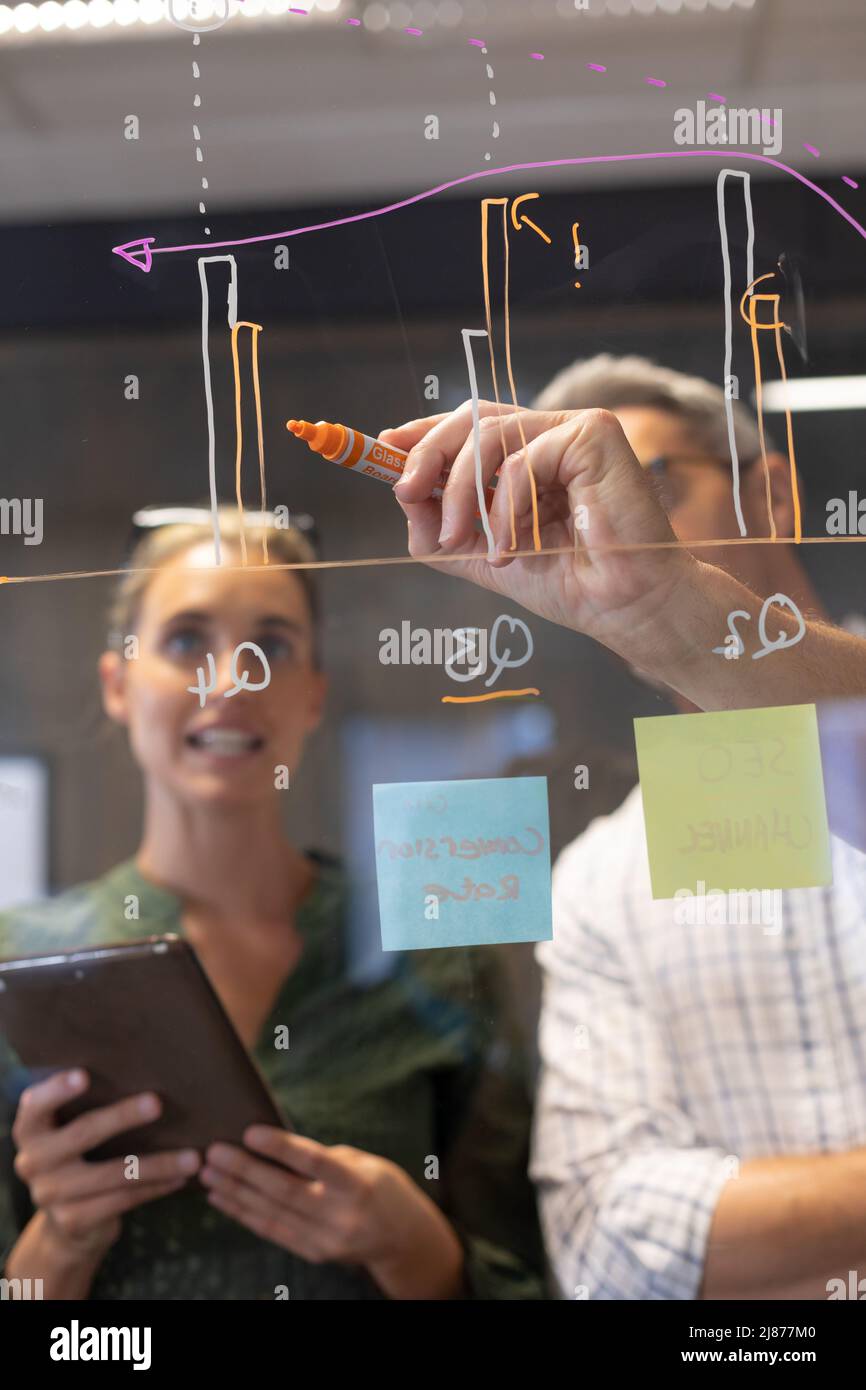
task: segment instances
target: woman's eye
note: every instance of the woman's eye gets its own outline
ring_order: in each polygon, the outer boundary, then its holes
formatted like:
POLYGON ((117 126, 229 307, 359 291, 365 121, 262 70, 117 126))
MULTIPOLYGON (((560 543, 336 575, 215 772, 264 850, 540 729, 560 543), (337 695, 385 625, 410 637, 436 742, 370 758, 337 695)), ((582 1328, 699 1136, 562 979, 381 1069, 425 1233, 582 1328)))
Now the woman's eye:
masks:
POLYGON ((294 642, 289 638, 273 635, 264 635, 259 638, 257 644, 264 652, 269 662, 275 662, 291 660, 296 656, 296 647, 294 642))
POLYGON ((204 637, 197 629, 178 629, 170 634, 163 641, 163 650, 168 657, 181 658, 188 658, 199 654, 204 645, 204 637))

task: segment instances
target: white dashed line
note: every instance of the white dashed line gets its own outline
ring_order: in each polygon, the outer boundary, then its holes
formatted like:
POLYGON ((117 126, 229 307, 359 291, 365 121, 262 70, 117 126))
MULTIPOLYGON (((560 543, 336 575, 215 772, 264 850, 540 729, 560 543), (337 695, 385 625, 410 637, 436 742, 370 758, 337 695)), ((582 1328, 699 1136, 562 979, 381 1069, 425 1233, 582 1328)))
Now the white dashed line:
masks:
MULTIPOLYGON (((202 146, 202 137, 199 125, 193 122, 192 129, 193 139, 195 143, 195 159, 200 164, 204 162, 204 156, 202 146)), ((201 77, 201 71, 198 62, 193 59, 192 66, 193 77, 197 83, 201 77)), ((201 92, 195 91, 193 98, 193 108, 201 108, 201 92)), ((208 212, 205 203, 202 199, 199 203, 199 212, 202 216, 208 212)), ((209 186, 207 178, 202 175, 201 186, 203 190, 207 190, 209 186)), ((193 39, 194 44, 198 45, 200 41, 200 35, 196 34, 193 39)), ((204 231, 207 236, 211 234, 210 227, 205 226, 204 231)))
MULTIPOLYGON (((498 139, 500 134, 500 128, 498 120, 493 120, 492 135, 494 139, 498 139)), ((488 80, 492 84, 495 75, 492 65, 486 63, 486 72, 488 80)), ((489 93, 489 100, 491 107, 495 107, 497 104, 496 96, 491 84, 489 93)), ((493 158, 491 152, 486 152, 484 156, 485 161, 489 161, 493 158)), ((485 46, 480 49, 482 55, 488 55, 488 50, 485 46)))

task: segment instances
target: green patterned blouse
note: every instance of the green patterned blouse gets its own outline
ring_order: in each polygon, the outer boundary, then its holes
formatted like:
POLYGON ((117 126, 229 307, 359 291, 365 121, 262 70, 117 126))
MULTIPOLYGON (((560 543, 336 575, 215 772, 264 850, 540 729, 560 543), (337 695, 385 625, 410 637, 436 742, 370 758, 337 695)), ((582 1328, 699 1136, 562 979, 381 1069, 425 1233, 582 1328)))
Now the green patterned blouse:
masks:
MULTIPOLYGON (((255 1059, 285 1113, 292 1116, 298 1131, 326 1144, 347 1144, 385 1157, 400 1165, 447 1213, 464 1247, 469 1295, 482 1299, 544 1298, 543 1261, 533 1195, 526 1175, 530 1108, 523 1059, 516 1031, 508 1021, 494 948, 444 949, 379 956, 384 969, 372 983, 357 983, 348 968, 347 883, 336 861, 314 854, 319 877, 296 918, 305 945, 298 965, 287 979, 254 1049, 255 1059)), ((143 1206, 125 1216, 122 1235, 103 1262, 90 1293, 93 1299, 377 1299, 383 1295, 362 1269, 337 1263, 313 1265, 256 1236, 211 1207, 197 1188, 143 1206)), ((179 898, 147 882, 129 860, 102 877, 41 904, 0 914, 0 959, 183 931, 179 898), (137 897, 139 919, 127 920, 123 905, 137 897)), ((0 1268, 32 1211, 28 1192, 11 1169, 14 1152, 10 1132, 18 1096, 29 1079, 0 1035, 0 1268)))

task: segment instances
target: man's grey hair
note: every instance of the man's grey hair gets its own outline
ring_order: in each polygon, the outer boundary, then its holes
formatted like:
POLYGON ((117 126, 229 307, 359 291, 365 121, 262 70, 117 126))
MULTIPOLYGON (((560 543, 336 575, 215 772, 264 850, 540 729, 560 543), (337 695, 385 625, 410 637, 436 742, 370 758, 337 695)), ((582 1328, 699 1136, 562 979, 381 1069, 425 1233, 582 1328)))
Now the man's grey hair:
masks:
MULTIPOLYGON (((532 404, 539 410, 558 410, 601 408, 613 411, 630 406, 660 409, 677 415, 712 456, 725 460, 730 458, 725 397, 722 390, 703 379, 664 367, 638 355, 616 357, 610 354, 600 354, 591 358, 577 361, 558 373, 532 404)), ((752 413, 737 400, 731 400, 738 461, 744 466, 760 457, 760 439, 756 420, 752 413)), ((772 441, 766 436, 767 449, 773 448, 772 441)))

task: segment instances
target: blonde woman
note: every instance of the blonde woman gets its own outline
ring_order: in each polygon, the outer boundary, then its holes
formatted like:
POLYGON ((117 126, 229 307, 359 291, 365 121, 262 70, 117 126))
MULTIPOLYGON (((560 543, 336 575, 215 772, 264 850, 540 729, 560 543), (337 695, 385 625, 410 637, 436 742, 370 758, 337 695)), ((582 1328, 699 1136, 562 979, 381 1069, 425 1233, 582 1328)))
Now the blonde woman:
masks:
MULTIPOLYGON (((210 523, 165 526, 138 543, 116 598, 111 627, 139 639, 136 661, 107 650, 98 662, 104 709, 125 730, 144 783, 143 837, 134 858, 51 901, 0 916, 0 958, 177 931, 193 946, 236 1030, 297 1127, 295 1133, 264 1127, 247 1131, 242 1147, 214 1143, 204 1154, 170 1152, 141 1158, 139 1182, 125 1180, 122 1159, 94 1163, 82 1157, 99 1142, 159 1115, 159 1095, 135 1095, 62 1125, 54 1117, 65 1100, 88 1089, 87 1075, 68 1071, 22 1089, 8 1049, 3 1066, 8 1160, 0 1177, 0 1242, 6 1278, 42 1278, 46 1298, 187 1299, 524 1298, 543 1297, 535 1208, 526 1176, 529 1110, 518 1047, 500 1006, 498 977, 482 951, 438 950, 401 956, 386 979, 363 989, 347 977, 344 909, 347 887, 338 862, 287 842, 282 826, 274 767, 296 768, 322 713, 326 682, 318 658, 316 599, 309 570, 278 567, 309 563, 312 554, 302 536, 287 529, 268 529, 269 568, 242 568, 238 514, 220 512, 222 564, 216 567, 210 523), (223 698, 236 684, 232 655, 243 642, 254 642, 268 658, 270 683, 223 698), (203 704, 190 688, 213 657, 216 683, 203 704), (139 898, 139 920, 126 921, 123 904, 131 893, 139 898), (274 1048, 275 1028, 290 1026, 290 1049, 274 1048)), ((262 534, 246 524, 251 565, 260 562, 262 534)), ((262 679, 257 657, 249 656, 250 686, 262 679)))

